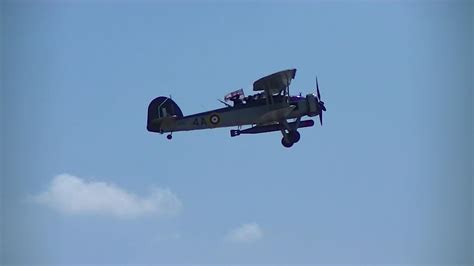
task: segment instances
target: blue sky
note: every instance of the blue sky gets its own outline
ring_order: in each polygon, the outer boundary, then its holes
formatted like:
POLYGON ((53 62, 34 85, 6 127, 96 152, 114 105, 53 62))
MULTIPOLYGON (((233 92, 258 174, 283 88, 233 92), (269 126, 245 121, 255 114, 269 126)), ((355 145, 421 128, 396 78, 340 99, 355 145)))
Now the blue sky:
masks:
POLYGON ((473 2, 256 2, 210 2, 6 1, 1 3, 1 113, 2 117, 1 252, 2 264, 91 264, 252 263, 367 264, 472 263, 473 211, 472 103, 473 71, 473 2), (156 96, 171 94, 186 115, 222 106, 215 100, 240 87, 249 94, 252 82, 263 76, 286 68, 298 68, 291 92, 313 93, 316 73, 327 108, 324 125, 301 130, 302 140, 291 149, 281 147, 279 132, 230 138, 228 128, 174 134, 173 141, 145 131, 147 104, 156 96))

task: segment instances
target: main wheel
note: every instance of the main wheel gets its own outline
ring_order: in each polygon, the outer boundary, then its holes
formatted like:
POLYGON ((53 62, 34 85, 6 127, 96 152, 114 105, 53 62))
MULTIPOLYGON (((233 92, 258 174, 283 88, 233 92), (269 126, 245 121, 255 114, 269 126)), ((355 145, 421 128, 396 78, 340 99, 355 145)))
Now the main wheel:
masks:
POLYGON ((300 139, 300 133, 298 131, 294 130, 293 130, 289 132, 289 136, 290 140, 294 143, 297 143, 300 139))
POLYGON ((281 141, 281 142, 284 147, 288 148, 292 147, 293 143, 294 142, 289 141, 289 142, 283 137, 281 141))
POLYGON ((172 139, 172 135, 170 134, 168 134, 167 137, 168 140, 171 140, 172 139))

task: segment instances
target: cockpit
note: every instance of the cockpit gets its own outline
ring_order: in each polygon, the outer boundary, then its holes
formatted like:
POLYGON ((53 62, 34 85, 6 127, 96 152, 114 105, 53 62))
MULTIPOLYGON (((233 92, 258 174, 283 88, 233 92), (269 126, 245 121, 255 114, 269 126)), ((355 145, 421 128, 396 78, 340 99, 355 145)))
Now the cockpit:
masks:
POLYGON ((242 88, 241 89, 231 92, 224 97, 225 102, 222 102, 229 107, 232 105, 225 103, 232 100, 233 104, 233 107, 255 105, 255 106, 285 102, 290 102, 289 87, 291 80, 295 78, 296 69, 289 69, 282 71, 261 78, 253 83, 253 91, 260 92, 253 95, 245 96, 242 88))
POLYGON ((246 97, 244 97, 244 101, 247 103, 256 102, 265 100, 267 96, 266 95, 265 93, 258 93, 253 95, 249 95, 246 97))
MULTIPOLYGON (((263 105, 267 104, 267 93, 264 92, 258 93, 251 95, 245 96, 242 88, 226 95, 224 98, 225 102, 229 102, 230 100, 233 104, 233 107, 246 106, 254 106, 263 105)), ((278 102, 282 102, 285 97, 285 96, 278 94, 274 94, 276 95, 272 95, 272 102, 274 103, 278 102)))

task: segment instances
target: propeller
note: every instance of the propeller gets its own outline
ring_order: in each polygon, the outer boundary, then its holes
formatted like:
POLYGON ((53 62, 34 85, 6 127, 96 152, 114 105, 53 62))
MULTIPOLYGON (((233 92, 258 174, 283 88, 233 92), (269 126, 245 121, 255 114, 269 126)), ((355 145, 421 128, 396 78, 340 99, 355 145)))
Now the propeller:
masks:
POLYGON ((322 125, 323 115, 323 111, 326 111, 326 106, 325 108, 324 103, 321 99, 321 97, 319 89, 318 80, 316 75, 316 85, 317 97, 318 107, 319 113, 318 113, 320 121, 321 126, 322 125))

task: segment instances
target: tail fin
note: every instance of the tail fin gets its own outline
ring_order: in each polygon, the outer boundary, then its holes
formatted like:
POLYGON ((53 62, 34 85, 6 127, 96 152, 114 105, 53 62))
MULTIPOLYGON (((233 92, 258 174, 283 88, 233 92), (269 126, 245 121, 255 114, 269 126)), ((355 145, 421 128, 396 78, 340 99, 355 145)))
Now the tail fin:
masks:
POLYGON ((161 125, 160 121, 162 121, 167 118, 182 118, 183 114, 181 110, 177 104, 170 98, 161 96, 156 98, 150 102, 148 109, 147 126, 148 131, 157 132, 161 132, 161 125))

